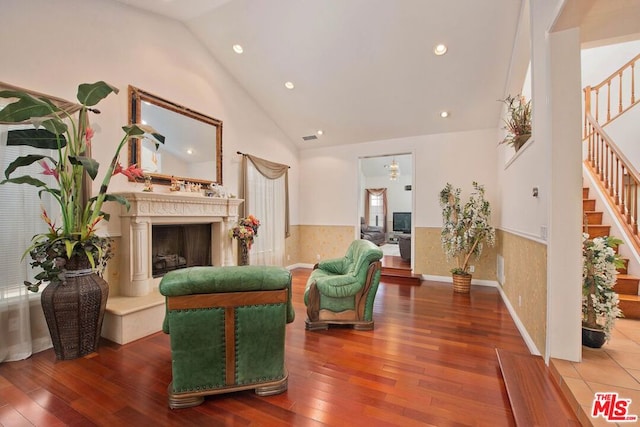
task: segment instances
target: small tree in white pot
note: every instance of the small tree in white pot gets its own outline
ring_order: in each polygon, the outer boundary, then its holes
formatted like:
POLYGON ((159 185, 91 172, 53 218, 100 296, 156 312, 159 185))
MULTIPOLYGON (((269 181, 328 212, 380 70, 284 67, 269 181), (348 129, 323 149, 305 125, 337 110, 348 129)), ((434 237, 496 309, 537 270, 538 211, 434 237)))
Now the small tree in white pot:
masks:
POLYGON ((495 245, 495 230, 489 223, 491 212, 490 204, 484 197, 484 187, 473 181, 474 189, 467 202, 462 207, 460 199, 461 188, 454 188, 449 182, 440 193, 440 204, 442 208, 443 224, 441 235, 441 243, 448 260, 456 259, 456 266, 452 270, 455 292, 468 293, 470 288, 471 276, 469 266, 472 256, 479 259, 485 243, 491 246, 495 245))
POLYGON ((582 338, 583 344, 589 347, 598 348, 610 339, 611 334, 616 318, 622 317, 622 313, 618 306, 618 296, 613 289, 616 283, 617 269, 623 266, 620 256, 615 252, 615 248, 622 242, 614 237, 597 237, 589 240, 589 234, 583 233, 583 265, 582 310, 582 338))

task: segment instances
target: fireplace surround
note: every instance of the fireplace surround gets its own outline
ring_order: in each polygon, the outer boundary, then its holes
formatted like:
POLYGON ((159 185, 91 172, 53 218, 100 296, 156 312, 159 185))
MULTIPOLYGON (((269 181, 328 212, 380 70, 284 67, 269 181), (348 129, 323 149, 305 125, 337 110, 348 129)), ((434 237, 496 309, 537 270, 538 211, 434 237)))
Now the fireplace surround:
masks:
POLYGON ((157 288, 160 278, 153 278, 153 245, 152 238, 154 225, 174 225, 207 224, 210 228, 210 265, 219 266, 233 265, 232 240, 228 235, 228 231, 237 220, 239 206, 244 200, 233 198, 224 198, 204 197, 200 193, 184 194, 135 192, 118 194, 127 199, 131 205, 128 211, 123 205, 121 212, 122 249, 121 254, 120 295, 134 297, 145 296, 157 288))

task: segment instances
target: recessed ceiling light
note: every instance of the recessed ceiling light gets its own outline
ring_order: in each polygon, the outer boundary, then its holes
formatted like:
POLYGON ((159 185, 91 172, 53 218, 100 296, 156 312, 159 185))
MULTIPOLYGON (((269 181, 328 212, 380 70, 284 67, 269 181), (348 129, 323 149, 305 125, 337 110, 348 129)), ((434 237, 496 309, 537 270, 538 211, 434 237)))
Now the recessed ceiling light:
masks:
POLYGON ((434 53, 439 56, 444 55, 447 51, 448 50, 446 45, 442 44, 437 44, 434 49, 434 53))
POLYGON ((323 130, 321 130, 321 129, 317 131, 317 135, 321 136, 324 133, 323 130))
POLYGON ((447 111, 443 111, 440 113, 440 117, 443 118, 447 118, 449 116, 449 112, 447 111))
POLYGON ((287 82, 286 81, 284 85, 287 89, 291 89, 290 90, 294 88, 294 84, 292 82, 288 81, 287 82))
POLYGON ((187 149, 187 154, 191 154, 189 155, 193 154, 193 150, 191 149, 187 149))
POLYGON ((242 46, 238 44, 234 44, 233 47, 234 52, 236 52, 238 54, 242 54, 243 52, 243 48, 242 46))

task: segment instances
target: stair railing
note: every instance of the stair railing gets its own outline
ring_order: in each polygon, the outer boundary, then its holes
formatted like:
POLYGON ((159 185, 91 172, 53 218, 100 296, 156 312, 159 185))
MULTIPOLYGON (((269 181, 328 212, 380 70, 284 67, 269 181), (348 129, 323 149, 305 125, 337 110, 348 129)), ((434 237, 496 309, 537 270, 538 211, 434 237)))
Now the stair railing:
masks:
POLYGON ((640 96, 636 98, 635 77, 635 66, 637 61, 640 60, 640 53, 632 59, 596 86, 587 86, 583 89, 584 95, 585 114, 584 125, 584 139, 588 136, 588 128, 586 116, 589 113, 596 119, 594 120, 604 126, 632 107, 640 101, 640 96), (606 102, 606 116, 602 118, 600 114, 602 93, 606 96, 603 102, 606 102), (617 104, 612 112, 612 102, 617 104))
POLYGON ((624 224, 636 248, 640 251, 640 236, 638 232, 638 191, 640 187, 640 174, 635 169, 632 164, 606 133, 591 114, 587 112, 586 117, 587 126, 586 130, 588 146, 585 164, 592 174, 599 182, 606 197, 616 213, 620 222, 624 224))

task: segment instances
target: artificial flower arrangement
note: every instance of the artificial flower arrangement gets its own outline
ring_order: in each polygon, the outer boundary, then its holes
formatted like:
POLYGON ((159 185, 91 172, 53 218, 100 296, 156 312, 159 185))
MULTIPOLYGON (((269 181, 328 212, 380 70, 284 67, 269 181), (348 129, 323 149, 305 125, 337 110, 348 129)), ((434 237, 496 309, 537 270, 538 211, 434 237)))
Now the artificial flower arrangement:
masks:
POLYGON ((470 275, 469 264, 472 255, 477 258, 482 254, 484 242, 491 246, 495 245, 495 230, 489 223, 491 211, 489 202, 484 197, 485 191, 483 186, 473 181, 474 189, 468 201, 462 207, 460 198, 461 188, 454 188, 449 182, 440 193, 440 204, 442 209, 443 225, 441 233, 441 244, 448 260, 455 259, 457 265, 451 270, 451 274, 462 275, 470 275))
POLYGON ((254 216, 251 214, 244 218, 240 218, 237 224, 231 229, 229 233, 230 237, 235 238, 241 241, 246 244, 248 249, 252 249, 251 248, 254 238, 258 233, 258 229, 260 225, 260 221, 254 216))
POLYGON ((610 339, 616 318, 622 317, 622 313, 618 306, 618 294, 613 290, 616 283, 617 269, 624 265, 615 249, 622 241, 613 237, 598 237, 590 239, 588 233, 583 233, 583 260, 582 327, 604 331, 606 342, 610 339))
POLYGON ((513 96, 509 95, 502 101, 507 107, 507 116, 503 121, 505 126, 502 128, 508 131, 504 139, 499 143, 503 144, 512 145, 517 152, 522 147, 531 136, 532 130, 532 117, 531 100, 525 101, 524 96, 520 95, 513 96))
POLYGON ((24 91, 0 91, 0 98, 16 99, 0 110, 0 122, 33 124, 35 129, 10 131, 8 145, 25 145, 41 149, 54 150, 54 156, 31 154, 17 158, 5 169, 5 179, 0 184, 27 184, 39 188, 40 198, 45 193, 54 199, 60 207, 60 226, 43 208, 42 217, 48 228, 48 232, 34 236, 30 246, 25 253, 29 252, 33 260, 31 266, 43 268, 42 272, 36 275, 37 283, 25 282, 30 291, 36 291, 42 282, 61 283, 65 266, 74 255, 85 255, 92 269, 102 270, 110 256, 110 239, 96 236, 96 228, 102 220, 108 221, 108 214, 102 211, 103 202, 115 201, 129 207, 129 203, 125 198, 107 193, 111 178, 118 173, 134 178, 143 178, 143 172, 134 165, 123 168, 119 161, 120 152, 130 138, 153 138, 157 147, 165 139, 149 126, 135 124, 122 127, 124 134, 104 175, 98 195, 87 199, 83 194, 85 177, 92 181, 98 177, 99 163, 87 155, 87 150, 91 145, 95 132, 88 119, 89 112, 98 113, 94 106, 111 93, 118 93, 118 89, 100 80, 94 84, 80 84, 76 95, 79 103, 73 111, 66 111, 45 97, 36 97, 24 91), (43 174, 54 177, 55 186, 51 186, 39 179, 29 175, 11 177, 17 168, 39 163, 43 174))

